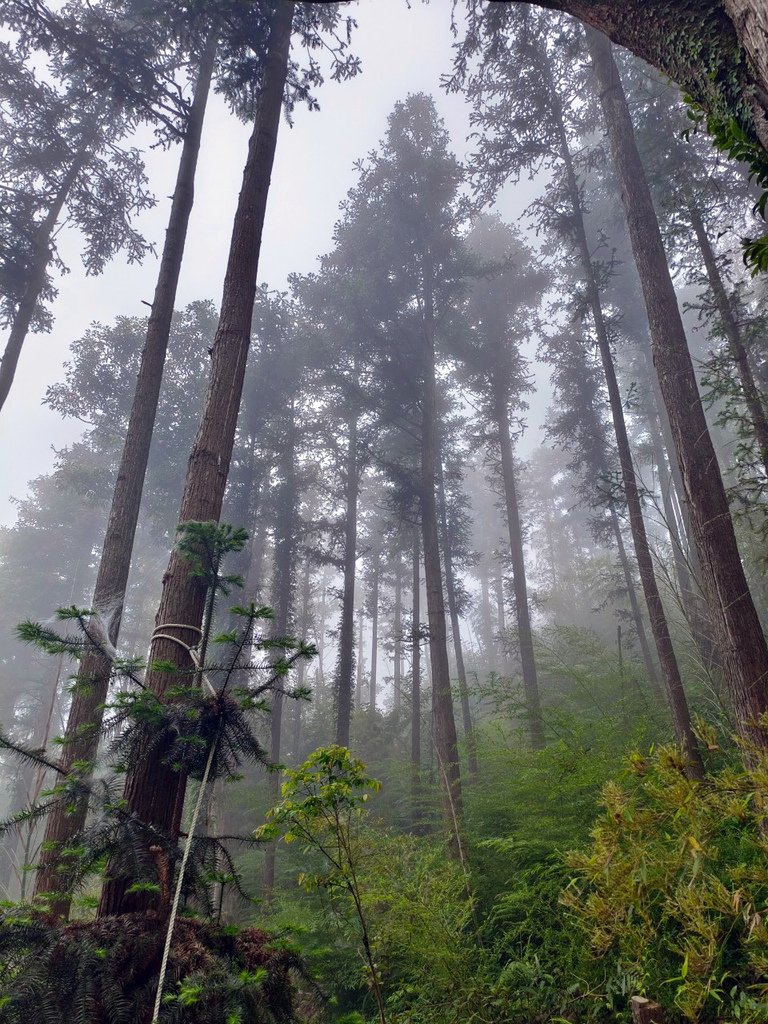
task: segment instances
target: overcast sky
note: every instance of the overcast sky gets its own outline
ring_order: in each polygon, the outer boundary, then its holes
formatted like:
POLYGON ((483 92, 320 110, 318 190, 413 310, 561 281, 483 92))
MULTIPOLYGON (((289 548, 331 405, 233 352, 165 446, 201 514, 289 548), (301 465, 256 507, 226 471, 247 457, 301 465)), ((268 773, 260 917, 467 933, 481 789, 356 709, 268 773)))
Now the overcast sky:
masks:
MULTIPOLYGON (((321 112, 296 111, 293 128, 281 127, 264 232, 259 279, 275 287, 283 286, 289 273, 313 270, 316 258, 329 249, 338 206, 355 179, 353 162, 374 148, 386 129, 386 119, 395 103, 411 92, 432 92, 451 134, 453 148, 460 157, 467 155, 468 112, 461 96, 446 96, 438 83, 451 66, 451 0, 434 0, 426 6, 415 0, 410 10, 403 0, 359 0, 352 10, 359 23, 352 45, 363 61, 363 73, 348 83, 327 83, 320 92, 321 112)), ((63 230, 60 245, 71 272, 60 280, 53 332, 28 338, 10 397, 0 415, 0 523, 12 523, 16 515, 10 498, 22 496, 30 479, 52 469, 55 449, 64 447, 78 436, 82 427, 72 421, 65 421, 41 404, 48 385, 61 378, 68 347, 93 321, 110 322, 118 315, 145 315, 154 290, 157 260, 149 257, 142 266, 127 266, 118 256, 99 278, 87 278, 80 267, 77 234, 63 230)), ((177 300, 177 309, 194 299, 210 298, 219 304, 233 212, 238 194, 249 129, 230 116, 219 97, 212 97, 201 151, 194 207, 177 300)), ((147 173, 159 203, 139 221, 146 236, 161 249, 179 150, 147 153, 147 173)), ((498 209, 509 220, 517 216, 532 198, 528 181, 507 189, 498 209)), ((543 418, 543 395, 531 410, 531 426, 537 428, 543 418)))

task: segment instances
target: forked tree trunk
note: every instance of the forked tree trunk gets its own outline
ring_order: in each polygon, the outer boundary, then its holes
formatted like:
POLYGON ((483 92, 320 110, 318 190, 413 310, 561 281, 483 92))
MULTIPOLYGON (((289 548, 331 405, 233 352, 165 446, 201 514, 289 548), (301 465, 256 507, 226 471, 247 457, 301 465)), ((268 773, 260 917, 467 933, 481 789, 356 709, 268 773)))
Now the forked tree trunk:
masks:
MULTIPOLYGON (((293 587, 292 582, 295 554, 297 494, 295 455, 296 435, 295 404, 292 399, 281 461, 282 484, 278 501, 275 529, 275 544, 273 602, 276 613, 273 628, 273 637, 285 637, 289 635, 293 587)), ((279 683, 272 695, 270 715, 270 763, 274 765, 281 763, 284 699, 279 683)), ((276 842, 266 845, 262 895, 265 900, 271 899, 275 883, 276 857, 276 842)), ((268 805, 273 807, 279 796, 280 774, 273 770, 267 776, 268 805)), ((275 651, 275 659, 284 656, 285 651, 275 651)))
POLYGON ((768 649, 744 574, 722 479, 697 387, 695 374, 653 204, 634 136, 633 127, 621 81, 607 38, 587 29, 587 39, 600 90, 600 96, 627 219, 632 247, 646 302, 655 363, 680 466, 711 619, 739 731, 746 742, 764 749, 768 746, 765 731, 757 725, 759 717, 768 707, 768 649))
POLYGON ((460 622, 453 565, 453 555, 447 513, 443 466, 440 459, 438 474, 438 485, 439 507, 445 576, 445 582, 458 682, 469 774, 472 779, 476 778, 478 769, 477 754, 477 745, 472 718, 460 630, 460 622))
MULTIPOLYGON (((242 187, 235 216, 219 322, 213 347, 211 376, 200 428, 191 452, 180 512, 180 522, 219 520, 233 446, 250 340, 261 238, 286 81, 294 5, 293 0, 285 0, 276 8, 271 28, 256 121, 251 136, 242 187)), ((187 781, 164 762, 166 749, 154 749, 130 767, 126 781, 125 797, 129 811, 170 837, 178 837, 187 781)), ((196 644, 203 619, 205 588, 178 551, 174 549, 165 575, 156 623, 165 633, 172 629, 184 643, 196 644)), ((126 897, 127 880, 111 877, 103 889, 99 914, 120 913, 144 901, 126 897)), ((193 667, 181 644, 163 639, 152 640, 149 662, 168 662, 187 672, 193 667)), ((161 698, 174 682, 174 673, 149 669, 145 683, 161 698)))
POLYGON ((635 553, 655 644, 661 666, 667 698, 672 715, 676 738, 689 760, 691 775, 699 777, 703 769, 684 688, 655 574, 629 442, 622 399, 618 384, 596 276, 585 229, 581 196, 570 152, 559 95, 550 78, 553 111, 557 120, 568 191, 573 214, 573 236, 579 256, 608 394, 621 472, 624 496, 626 500, 635 553))
POLYGON ((46 215, 35 231, 32 242, 33 254, 25 285, 15 313, 4 351, 0 363, 0 411, 3 407, 12 386, 21 352, 30 328, 35 311, 44 287, 47 270, 51 260, 51 242, 54 231, 70 192, 80 173, 86 165, 90 156, 90 144, 85 144, 75 155, 61 182, 46 215))
POLYGON ((357 513, 359 486, 357 420, 354 414, 349 423, 349 429, 345 484, 346 494, 343 591, 336 680, 336 743, 347 748, 349 744, 353 689, 355 631, 354 626, 355 579, 357 560, 357 513))
POLYGON ((522 530, 518 505, 510 424, 506 394, 496 393, 496 420, 498 428, 505 502, 513 577, 513 584, 524 693, 526 705, 529 735, 533 749, 541 749, 545 744, 545 737, 533 644, 527 588, 522 530))
POLYGON ((433 290, 434 286, 432 261, 429 253, 425 253, 423 268, 423 368, 424 375, 422 413, 421 476, 421 513, 432 685, 432 706, 435 729, 435 747, 443 795, 443 815, 451 853, 458 857, 460 853, 463 808, 457 738, 450 682, 445 609, 440 552, 436 492, 439 450, 433 290))
MULTIPOLYGON (((217 37, 213 32, 208 38, 201 61, 180 158, 169 221, 123 449, 114 490, 91 607, 99 618, 93 623, 100 646, 87 653, 81 662, 67 722, 60 766, 68 772, 75 763, 89 767, 79 773, 88 782, 97 753, 112 664, 108 651, 116 646, 118 639, 140 506, 150 449, 187 231, 194 200, 194 182, 205 113, 217 48, 217 37)), ((84 826, 87 810, 87 800, 70 807, 57 807, 47 819, 43 852, 35 884, 35 895, 67 888, 66 872, 62 872, 58 853, 84 826)), ((69 914, 69 898, 54 901, 51 912, 65 917, 69 914)))
POLYGON ((707 275, 726 338, 731 357, 736 367, 762 465, 768 475, 768 419, 762 397, 756 384, 740 328, 722 278, 715 253, 708 235, 701 212, 690 197, 687 204, 690 218, 703 258, 707 275))

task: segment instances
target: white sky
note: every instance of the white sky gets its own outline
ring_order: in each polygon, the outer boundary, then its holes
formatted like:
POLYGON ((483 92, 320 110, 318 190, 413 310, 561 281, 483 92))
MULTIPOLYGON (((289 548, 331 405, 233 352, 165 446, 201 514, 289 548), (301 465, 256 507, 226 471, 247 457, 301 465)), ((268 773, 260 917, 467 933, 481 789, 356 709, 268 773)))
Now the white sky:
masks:
MULTIPOLYGON (((353 38, 353 51, 362 57, 363 73, 346 84, 327 83, 320 92, 321 112, 296 111, 292 130, 282 124, 268 205, 258 280, 280 288, 289 273, 313 270, 316 257, 329 249, 339 203, 355 180, 353 162, 374 148, 386 129, 386 118, 396 102, 411 92, 432 92, 451 134, 453 147, 459 158, 467 154, 468 115, 462 96, 446 96, 438 84, 451 65, 451 0, 433 0, 426 6, 414 0, 410 10, 403 0, 360 0, 350 9, 360 24, 353 38)), ((10 497, 23 495, 28 480, 53 468, 54 449, 64 447, 81 433, 75 421, 65 421, 41 404, 48 385, 61 378, 68 347, 94 321, 109 323, 118 315, 145 315, 153 294, 158 260, 149 257, 142 266, 126 266, 119 255, 99 278, 86 278, 79 263, 77 235, 65 229, 59 242, 72 272, 60 280, 53 332, 28 338, 11 394, 0 416, 0 523, 12 523, 16 515, 10 497)), ((238 194, 249 129, 231 117, 219 97, 212 97, 201 151, 194 208, 176 305, 179 309, 192 300, 210 298, 219 304, 233 212, 238 194)), ((149 152, 146 157, 147 173, 159 204, 140 220, 145 236, 161 249, 179 151, 149 152)), ((504 217, 513 220, 532 199, 532 186, 527 181, 506 190, 499 207, 504 217)), ((544 415, 540 399, 529 416, 531 427, 538 427, 544 415)))

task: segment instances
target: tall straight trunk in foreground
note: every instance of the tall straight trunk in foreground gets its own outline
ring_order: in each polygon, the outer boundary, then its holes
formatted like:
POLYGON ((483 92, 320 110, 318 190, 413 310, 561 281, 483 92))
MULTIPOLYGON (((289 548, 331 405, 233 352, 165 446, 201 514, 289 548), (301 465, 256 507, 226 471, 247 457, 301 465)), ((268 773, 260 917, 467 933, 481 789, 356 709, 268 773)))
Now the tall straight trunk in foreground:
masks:
MULTIPOLYGON (((81 662, 67 722, 60 766, 68 772, 74 764, 87 765, 83 775, 88 780, 97 752, 104 705, 107 695, 112 662, 107 650, 117 645, 141 500, 148 461, 185 242, 194 199, 194 182, 204 119, 217 47, 217 36, 211 32, 204 49, 183 142, 170 215, 123 451, 115 484, 91 608, 98 618, 92 622, 96 637, 109 644, 88 652, 81 662)), ((58 851, 84 826, 88 803, 84 800, 73 808, 57 807, 47 820, 43 850, 35 884, 35 895, 59 890, 65 880, 60 868, 58 851)), ((52 912, 65 916, 69 913, 69 899, 55 901, 52 912)))
MULTIPOLYGON (((234 224, 218 326, 213 347, 211 377, 202 420, 190 457, 179 522, 219 520, 232 452, 249 345, 261 238, 286 81, 294 3, 289 0, 277 6, 272 23, 257 116, 251 138, 234 224)), ((164 762, 165 749, 153 749, 128 770, 125 793, 128 809, 142 820, 172 837, 178 836, 187 780, 164 762)), ((189 563, 174 549, 165 575, 156 624, 165 633, 173 630, 184 643, 196 644, 204 614, 205 586, 191 573, 189 563)), ((126 895, 127 881, 119 878, 107 881, 101 896, 100 914, 122 913, 138 901, 126 895)), ((191 660, 181 645, 159 637, 151 643, 150 662, 169 662, 183 671, 192 671, 191 660)), ((149 669, 145 683, 161 698, 174 680, 174 673, 149 669)))
POLYGON ((342 605, 336 680, 336 744, 345 747, 349 745, 353 690, 355 627, 354 619, 355 581, 357 558, 357 511, 359 487, 357 420, 354 414, 349 424, 346 476, 346 497, 343 587, 342 605))
POLYGON ((421 479, 421 511, 432 683, 432 706, 435 729, 435 749, 442 786, 444 821, 450 837, 449 848, 454 855, 460 856, 461 831, 463 810, 457 736, 450 683, 446 622, 439 539, 436 492, 439 452, 438 446, 436 369, 433 289, 434 285, 432 261, 429 253, 425 252, 423 272, 423 358, 424 386, 422 410, 421 479))
POLYGON ((51 260, 51 240, 69 194, 79 175, 88 162, 90 145, 86 142, 75 155, 60 184, 46 215, 35 231, 32 244, 33 256, 26 283, 19 301, 0 363, 0 411, 3 407, 12 386, 20 355, 31 325, 37 305, 44 287, 47 270, 51 260))
POLYGON ((450 533, 447 514, 443 467, 440 459, 438 474, 439 509, 445 576, 445 582, 458 682, 469 774, 473 779, 477 774, 477 747, 472 718, 460 630, 460 623, 453 564, 450 533))
POLYGON ((587 29, 587 40, 600 89, 600 96, 627 219, 632 247, 646 302, 656 369, 674 440, 689 509, 692 530, 701 565, 704 587, 716 640, 739 731, 746 742, 768 747, 765 731, 757 726, 758 718, 768 707, 768 649, 744 574, 723 483, 705 417, 656 215, 638 149, 622 83, 606 37, 587 29))
POLYGON ((496 395, 496 422, 498 428, 505 502, 513 577, 513 583, 523 683, 531 744, 534 749, 541 749, 545 743, 545 739, 530 619, 522 531, 518 504, 508 404, 504 393, 496 395))
POLYGON ((573 213, 573 234, 580 260, 608 394, 621 472, 623 490, 626 501, 635 553, 655 644, 662 670, 667 698, 671 712, 677 740, 689 760, 692 775, 701 775, 701 760, 679 667, 672 643, 667 619, 656 579, 627 432, 622 399, 617 381, 612 351, 584 222, 581 196, 571 156, 563 119, 559 96, 554 83, 550 83, 554 111, 558 124, 562 157, 564 164, 568 191, 573 213))

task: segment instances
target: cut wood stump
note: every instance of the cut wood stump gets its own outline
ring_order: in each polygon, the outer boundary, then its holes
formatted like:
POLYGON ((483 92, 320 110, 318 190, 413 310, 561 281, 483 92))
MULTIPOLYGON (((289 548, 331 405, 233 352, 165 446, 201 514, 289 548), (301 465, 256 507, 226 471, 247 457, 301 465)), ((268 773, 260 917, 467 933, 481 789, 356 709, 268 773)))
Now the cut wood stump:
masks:
POLYGON ((658 1004, 647 998, 640 996, 633 996, 630 1000, 631 1011, 633 1024, 665 1024, 663 1008, 658 1004))

